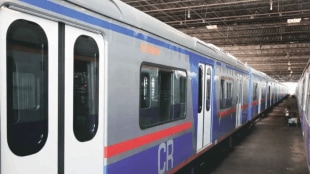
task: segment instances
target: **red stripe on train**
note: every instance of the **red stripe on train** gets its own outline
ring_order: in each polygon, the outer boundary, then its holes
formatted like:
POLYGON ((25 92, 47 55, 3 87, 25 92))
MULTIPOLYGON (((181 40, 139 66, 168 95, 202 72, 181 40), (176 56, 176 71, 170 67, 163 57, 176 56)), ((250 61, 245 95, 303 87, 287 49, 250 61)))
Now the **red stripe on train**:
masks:
POLYGON ((235 112, 236 112, 236 108, 235 107, 230 109, 229 109, 218 113, 219 118, 220 117, 224 117, 229 115, 235 112))
POLYGON ((251 106, 254 106, 258 105, 258 104, 263 102, 263 100, 256 100, 258 101, 253 101, 251 104, 251 106))
POLYGON ((248 108, 248 105, 246 104, 242 106, 241 107, 242 111, 243 110, 248 108))
POLYGON ((168 128, 160 131, 145 135, 132 139, 108 146, 104 148, 104 156, 105 158, 109 158, 120 154, 134 149, 139 147, 156 141, 181 132, 189 129, 193 126, 191 122, 187 122, 170 128, 168 128))
MULTIPOLYGON (((230 109, 217 113, 219 114, 217 115, 221 118, 223 118, 223 117, 231 115, 231 114, 236 112, 236 108, 235 107, 230 109)), ((242 106, 241 107, 242 111, 243 110, 248 108, 248 105, 246 104, 242 106)))

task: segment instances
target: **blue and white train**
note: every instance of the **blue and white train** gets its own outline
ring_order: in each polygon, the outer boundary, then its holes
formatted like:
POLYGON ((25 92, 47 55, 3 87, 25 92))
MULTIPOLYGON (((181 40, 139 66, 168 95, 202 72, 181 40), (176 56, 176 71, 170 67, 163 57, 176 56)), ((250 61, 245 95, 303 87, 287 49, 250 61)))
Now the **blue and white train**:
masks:
POLYGON ((118 0, 19 0, 0 0, 0 100, 0 174, 100 174, 138 173, 158 174, 175 172, 250 122, 261 113, 283 98, 287 93, 286 88, 266 75, 251 68, 212 45, 186 35, 118 0))
POLYGON ((310 74, 310 60, 309 60, 299 81, 298 82, 296 90, 296 94, 298 102, 298 107, 301 125, 302 127, 302 131, 304 138, 306 150, 307 164, 310 173, 310 80, 309 82, 310 74))

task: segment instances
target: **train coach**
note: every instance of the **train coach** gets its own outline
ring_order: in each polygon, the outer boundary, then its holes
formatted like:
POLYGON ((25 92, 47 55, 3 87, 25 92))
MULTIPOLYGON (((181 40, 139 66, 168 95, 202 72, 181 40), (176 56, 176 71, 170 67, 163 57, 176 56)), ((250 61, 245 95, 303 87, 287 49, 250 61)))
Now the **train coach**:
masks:
POLYGON ((302 128, 302 131, 305 143, 306 150, 307 164, 309 170, 310 172, 310 145, 309 147, 310 141, 310 120, 309 122, 310 116, 310 83, 309 79, 310 69, 310 62, 309 60, 300 79, 298 82, 296 90, 296 95, 297 97, 299 114, 302 128))
POLYGON ((0 0, 0 79, 2 83, 0 87, 0 174, 40 173, 53 174, 83 174, 100 173, 107 174, 130 173, 174 173, 253 120, 261 113, 283 98, 286 93, 286 88, 266 75, 251 68, 213 45, 188 36, 149 16, 117 0, 106 1, 92 0, 85 1, 75 0, 64 1, 60 0, 0 0))

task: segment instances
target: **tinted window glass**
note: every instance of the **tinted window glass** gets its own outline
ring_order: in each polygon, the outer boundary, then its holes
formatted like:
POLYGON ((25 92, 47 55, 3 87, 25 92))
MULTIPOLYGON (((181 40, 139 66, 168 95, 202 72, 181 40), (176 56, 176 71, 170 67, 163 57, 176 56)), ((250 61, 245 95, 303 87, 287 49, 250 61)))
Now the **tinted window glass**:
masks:
POLYGON ((233 87, 232 83, 233 83, 231 79, 223 78, 222 78, 220 82, 220 109, 229 108, 227 107, 232 107, 232 97, 233 99, 232 92, 233 94, 232 87, 233 87))
POLYGON ((8 144, 12 152, 20 156, 24 156, 36 153, 43 147, 47 139, 48 131, 48 42, 44 31, 39 25, 25 20, 18 20, 11 24, 7 33, 7 132, 8 144))
POLYGON ((307 86, 306 84, 307 88, 306 90, 307 96, 306 103, 307 101, 306 106, 306 115, 308 115, 308 121, 310 118, 310 105, 309 107, 310 103, 310 80, 307 81, 309 81, 308 84, 307 86))
POLYGON ((262 102, 265 102, 266 90, 264 86, 262 88, 262 102))
POLYGON ((267 107, 271 106, 270 105, 271 99, 271 90, 269 85, 268 90, 268 94, 267 103, 268 103, 267 107))
POLYGON ((199 73, 198 86, 199 90, 198 88, 198 113, 201 113, 202 109, 202 100, 203 90, 202 92, 203 88, 203 72, 202 67, 199 67, 199 73))
POLYGON ((207 68, 207 85, 206 98, 207 96, 206 103, 206 110, 209 111, 210 109, 210 104, 211 100, 210 102, 211 96, 211 69, 209 68, 207 68))
POLYGON ((175 69, 167 68, 156 67, 156 66, 143 65, 141 68, 140 79, 140 115, 139 119, 141 128, 145 128, 176 120, 184 118, 186 114, 187 76, 185 71, 175 69))
POLYGON ((97 131, 98 127, 98 104, 99 72, 99 52, 98 47, 94 39, 90 37, 86 36, 80 36, 76 41, 74 47, 74 89, 73 124, 74 132, 75 136, 78 140, 82 142, 91 140, 95 135, 97 131))
POLYGON ((149 107, 150 103, 150 81, 149 74, 147 73, 141 73, 140 81, 141 79, 140 89, 141 93, 140 94, 140 108, 145 108, 149 107))
POLYGON ((257 83, 253 83, 253 92, 252 97, 253 101, 257 100, 259 98, 257 97, 258 91, 258 84, 257 83))

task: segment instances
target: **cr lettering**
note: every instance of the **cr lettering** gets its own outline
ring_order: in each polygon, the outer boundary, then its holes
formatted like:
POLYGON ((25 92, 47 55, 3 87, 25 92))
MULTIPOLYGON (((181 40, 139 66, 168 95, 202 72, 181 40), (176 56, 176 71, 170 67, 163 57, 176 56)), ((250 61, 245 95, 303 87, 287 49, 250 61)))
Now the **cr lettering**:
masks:
POLYGON ((159 145, 158 152, 158 174, 162 174, 164 173, 173 167, 173 155, 174 151, 173 140, 169 140, 166 142, 164 142, 159 145))

